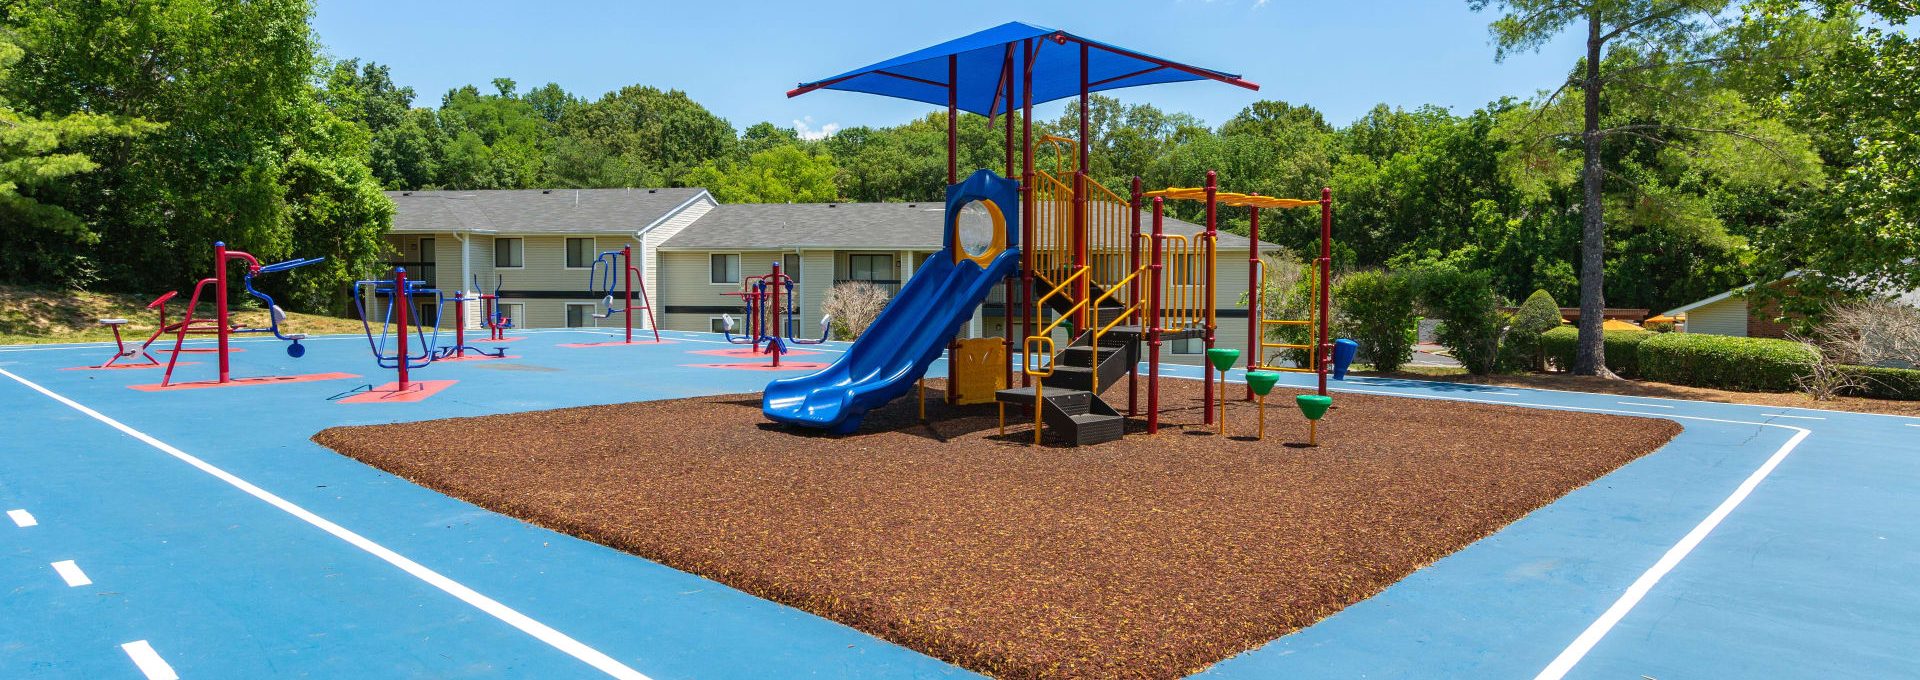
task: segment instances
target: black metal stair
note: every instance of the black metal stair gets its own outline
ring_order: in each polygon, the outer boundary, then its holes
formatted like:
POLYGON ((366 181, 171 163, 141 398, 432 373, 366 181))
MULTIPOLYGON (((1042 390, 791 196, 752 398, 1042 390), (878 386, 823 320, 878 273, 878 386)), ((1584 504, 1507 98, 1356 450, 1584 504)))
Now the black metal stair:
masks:
MULTIPOLYGON (((1041 419, 1046 428, 1075 445, 1095 444, 1119 439, 1125 433, 1125 418, 1095 392, 1095 376, 1098 376, 1097 391, 1103 392, 1120 382, 1138 361, 1141 336, 1136 332, 1116 328, 1104 336, 1097 352, 1098 366, 1094 365, 1096 353, 1086 332, 1052 357, 1052 374, 1041 378, 1041 419)), ((1003 403, 1022 407, 1030 413, 1034 403, 1036 388, 1024 387, 998 391, 997 398, 1003 403)))

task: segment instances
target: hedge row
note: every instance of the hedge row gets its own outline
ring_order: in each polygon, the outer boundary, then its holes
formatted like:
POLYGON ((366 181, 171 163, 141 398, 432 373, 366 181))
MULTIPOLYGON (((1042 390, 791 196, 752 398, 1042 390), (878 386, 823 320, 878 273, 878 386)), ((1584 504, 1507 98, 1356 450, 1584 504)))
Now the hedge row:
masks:
POLYGON ((1851 374, 1861 386, 1847 391, 1848 395, 1893 400, 1920 400, 1920 370, 1861 366, 1847 366, 1843 369, 1851 374))
MULTIPOLYGON (((1608 368, 1620 376, 1631 378, 1641 377, 1641 365, 1638 348, 1641 343, 1658 334, 1644 331, 1608 331, 1604 333, 1605 358, 1608 368)), ((1577 349, 1578 332, 1576 326, 1564 325, 1541 334, 1540 342, 1543 353, 1562 370, 1569 370, 1573 364, 1577 349)))
POLYGON ((1788 392, 1798 390, 1798 378, 1810 373, 1818 358, 1816 352, 1794 341, 1683 333, 1653 334, 1638 345, 1639 376, 1648 380, 1693 386, 1748 391, 1788 392))

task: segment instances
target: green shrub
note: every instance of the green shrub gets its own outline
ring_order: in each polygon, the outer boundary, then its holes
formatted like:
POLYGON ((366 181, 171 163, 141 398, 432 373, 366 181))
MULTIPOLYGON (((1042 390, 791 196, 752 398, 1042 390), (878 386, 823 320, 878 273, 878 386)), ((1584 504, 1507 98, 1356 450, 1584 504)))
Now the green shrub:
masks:
MULTIPOLYGON (((1621 377, 1636 378, 1642 375, 1639 353, 1639 344, 1659 334, 1643 331, 1623 331, 1606 331, 1603 338, 1605 357, 1608 368, 1621 377)), ((1564 325, 1538 335, 1542 354, 1562 371, 1571 367, 1577 350, 1578 329, 1574 326, 1564 325)))
POLYGON ((1563 320, 1557 303, 1548 292, 1543 289, 1532 293, 1515 313, 1509 323, 1509 330, 1502 344, 1501 351, 1502 368, 1513 370, 1544 370, 1544 360, 1540 340, 1541 334, 1562 325, 1563 320))
POLYGON ((1845 391, 1848 396, 1856 396, 1896 400, 1920 400, 1920 370, 1883 367, 1857 366, 1843 366, 1841 370, 1852 375, 1859 387, 1845 391))
POLYGON ((1375 370, 1390 373, 1411 360, 1413 343, 1407 331, 1418 323, 1415 314, 1415 291, 1407 276, 1380 271, 1359 271, 1339 278, 1334 295, 1340 302, 1338 318, 1340 333, 1359 343, 1359 361, 1372 365, 1375 370))
POLYGON ((1470 373, 1484 375, 1496 370, 1498 344, 1508 316, 1499 310, 1500 300, 1492 290, 1491 275, 1483 271, 1467 271, 1444 267, 1421 271, 1415 278, 1418 297, 1424 307, 1441 321, 1436 338, 1470 373))
POLYGON ((1797 378, 1809 373, 1818 359, 1816 354, 1800 343, 1784 340, 1733 337, 1687 333, 1652 334, 1638 344, 1637 354, 1639 374, 1646 379, 1684 385, 1734 390, 1784 392, 1797 391, 1797 378))

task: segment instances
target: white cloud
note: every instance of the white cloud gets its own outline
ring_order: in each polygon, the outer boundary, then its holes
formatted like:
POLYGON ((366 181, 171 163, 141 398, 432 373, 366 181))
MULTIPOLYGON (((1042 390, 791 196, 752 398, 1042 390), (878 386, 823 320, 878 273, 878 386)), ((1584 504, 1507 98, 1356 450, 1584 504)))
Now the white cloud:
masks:
POLYGON ((793 121, 794 128, 801 139, 811 141, 823 139, 832 135, 843 127, 839 124, 830 122, 821 125, 817 128, 813 127, 813 116, 807 116, 793 121))

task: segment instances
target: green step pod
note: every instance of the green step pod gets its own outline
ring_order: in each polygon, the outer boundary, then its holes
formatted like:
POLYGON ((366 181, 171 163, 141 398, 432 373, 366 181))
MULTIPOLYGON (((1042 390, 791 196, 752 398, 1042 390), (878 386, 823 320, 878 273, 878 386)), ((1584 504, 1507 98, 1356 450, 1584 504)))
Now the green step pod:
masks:
POLYGON ((1333 404, 1331 396, 1304 394, 1296 396, 1296 403, 1303 414, 1310 420, 1310 438, 1309 445, 1317 447, 1317 421, 1323 417, 1333 404))
POLYGON ((1259 422, 1257 438, 1264 439, 1264 399, 1278 381, 1280 374, 1276 372, 1266 371, 1251 371, 1246 374, 1246 382, 1258 397, 1259 409, 1259 422))
POLYGON ((1228 348, 1214 348, 1206 350, 1206 355, 1210 364, 1220 372, 1218 401, 1220 434, 1226 435, 1225 414, 1226 373, 1237 361, 1240 355, 1239 350, 1228 348))

